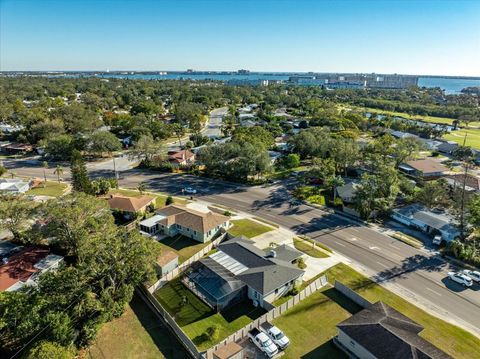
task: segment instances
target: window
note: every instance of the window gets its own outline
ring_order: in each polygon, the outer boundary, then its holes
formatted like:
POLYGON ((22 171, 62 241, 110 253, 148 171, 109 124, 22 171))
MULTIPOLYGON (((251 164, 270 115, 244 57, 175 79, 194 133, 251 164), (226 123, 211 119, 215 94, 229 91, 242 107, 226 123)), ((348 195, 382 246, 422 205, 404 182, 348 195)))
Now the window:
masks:
POLYGON ((194 235, 198 234, 197 233, 196 230, 193 231, 194 235))
POLYGON ((190 229, 189 228, 185 229, 188 231, 186 232, 190 232, 190 229))
POLYGON ((275 294, 278 294, 279 289, 277 289, 279 288, 275 289, 275 294))

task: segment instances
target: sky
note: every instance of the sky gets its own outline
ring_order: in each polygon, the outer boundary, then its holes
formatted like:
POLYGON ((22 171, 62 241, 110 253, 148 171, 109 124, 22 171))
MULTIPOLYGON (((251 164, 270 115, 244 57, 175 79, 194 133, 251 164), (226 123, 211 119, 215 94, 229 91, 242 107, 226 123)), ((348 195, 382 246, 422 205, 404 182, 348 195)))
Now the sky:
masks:
POLYGON ((213 1, 161 0, 0 0, 0 71, 29 70, 182 70, 189 69, 215 71, 246 69, 252 71, 341 72, 388 73, 480 76, 480 0, 389 0, 316 1, 220 0, 213 1))

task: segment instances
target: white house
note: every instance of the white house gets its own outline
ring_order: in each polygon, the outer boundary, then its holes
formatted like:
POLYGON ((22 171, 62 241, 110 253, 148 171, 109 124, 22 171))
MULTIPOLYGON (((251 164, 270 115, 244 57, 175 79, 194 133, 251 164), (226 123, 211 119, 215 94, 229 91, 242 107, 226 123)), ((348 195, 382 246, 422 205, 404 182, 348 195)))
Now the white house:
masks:
POLYGON ((8 194, 22 194, 26 192, 30 189, 31 185, 31 181, 25 181, 18 179, 5 179, 0 178, 0 192, 2 192, 8 194))

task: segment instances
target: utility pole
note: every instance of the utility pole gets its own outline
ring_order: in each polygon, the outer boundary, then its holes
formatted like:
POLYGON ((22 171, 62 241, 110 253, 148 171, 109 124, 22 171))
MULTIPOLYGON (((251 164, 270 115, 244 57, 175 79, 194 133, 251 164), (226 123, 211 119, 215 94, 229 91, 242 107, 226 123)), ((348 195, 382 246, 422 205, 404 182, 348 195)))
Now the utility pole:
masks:
MULTIPOLYGON (((465 218, 465 194, 466 182, 470 163, 471 159, 469 155, 465 152, 464 152, 462 160, 463 160, 464 164, 464 172, 462 188, 461 196, 460 209, 460 222, 461 238, 463 242, 465 239, 465 222, 464 224, 465 218)), ((465 149, 467 135, 466 131, 465 134, 463 144, 463 148, 465 149)))

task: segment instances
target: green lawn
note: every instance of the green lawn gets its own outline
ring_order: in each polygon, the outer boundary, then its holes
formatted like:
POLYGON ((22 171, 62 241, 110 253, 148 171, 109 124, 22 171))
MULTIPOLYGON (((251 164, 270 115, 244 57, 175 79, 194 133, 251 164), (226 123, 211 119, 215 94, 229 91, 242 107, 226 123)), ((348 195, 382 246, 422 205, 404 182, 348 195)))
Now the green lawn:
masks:
MULTIPOLYGON (((117 194, 125 196, 136 197, 142 196, 142 195, 138 190, 134 189, 127 189, 122 188, 118 189, 111 189, 109 193, 112 194, 117 194)), ((165 202, 168 195, 163 194, 155 192, 144 192, 143 196, 144 195, 152 196, 156 198, 155 203, 156 207, 159 208, 165 206, 165 202)), ((186 204, 188 201, 185 200, 180 198, 174 198, 174 203, 186 204)))
POLYGON ((98 334, 95 342, 90 346, 86 358, 93 359, 152 359, 156 358, 161 359, 183 359, 188 356, 184 351, 182 346, 166 327, 165 328, 141 299, 135 297, 121 317, 103 325, 98 334))
POLYGON ((322 250, 319 250, 318 247, 314 248, 312 243, 303 240, 298 238, 294 238, 294 245, 296 249, 303 252, 312 257, 319 258, 326 258, 330 256, 322 250))
POLYGON ((45 185, 45 187, 43 187, 43 183, 38 186, 38 187, 30 189, 30 190, 26 192, 27 195, 38 196, 46 196, 57 197, 62 196, 67 187, 67 185, 65 184, 53 181, 47 181, 45 185))
POLYGON ((467 134, 466 143, 467 146, 470 146, 475 149, 480 149, 480 129, 474 129, 472 128, 466 129, 465 128, 446 134, 443 138, 450 141, 454 141, 462 145, 464 144, 465 134, 467 134))
MULTIPOLYGON (((287 349, 285 358, 309 358, 326 357, 330 358, 343 357, 332 345, 331 339, 336 333, 335 326, 357 310, 351 302, 330 287, 326 287, 322 290, 313 294, 279 318, 274 321, 290 338, 292 345, 287 349)), ((471 349, 480 346, 480 339, 466 331, 429 314, 360 274, 344 264, 339 264, 326 271, 330 284, 336 279, 341 281, 372 302, 383 301, 420 324, 425 328, 421 333, 422 337, 431 342, 455 358, 480 358, 480 354, 471 349)))
POLYGON ((179 263, 182 263, 191 257, 209 244, 209 242, 203 243, 194 240, 184 236, 178 234, 173 237, 168 237, 156 242, 157 245, 160 246, 161 250, 169 250, 175 252, 179 257, 179 263))
POLYGON ((249 302, 236 305, 226 311, 217 313, 208 306, 194 294, 177 278, 166 285, 154 293, 155 296, 166 310, 171 314, 189 337, 190 337, 200 350, 205 350, 246 325, 253 320, 264 314, 264 310, 260 308, 256 308, 249 302), (214 340, 210 340, 204 336, 206 330, 211 327, 217 327, 219 330, 218 337, 214 340))
POLYGON ((272 226, 267 226, 251 220, 249 219, 242 219, 236 220, 231 221, 233 227, 227 231, 234 236, 240 236, 242 235, 248 238, 252 238, 262 234, 273 230, 272 226))
POLYGON ((396 232, 390 236, 401 241, 409 245, 418 249, 423 247, 423 243, 419 240, 409 235, 400 232, 396 232))

